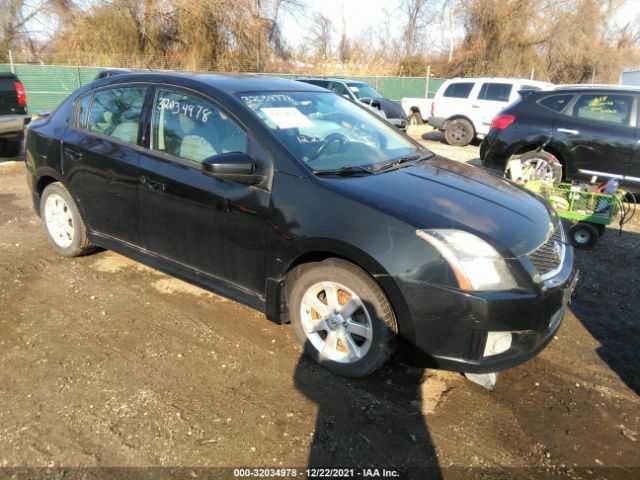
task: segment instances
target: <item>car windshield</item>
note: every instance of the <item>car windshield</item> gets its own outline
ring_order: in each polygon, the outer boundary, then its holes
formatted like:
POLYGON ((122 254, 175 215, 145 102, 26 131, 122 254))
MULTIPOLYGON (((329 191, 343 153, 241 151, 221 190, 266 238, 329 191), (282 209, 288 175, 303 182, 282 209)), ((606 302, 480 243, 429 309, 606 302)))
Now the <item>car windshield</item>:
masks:
POLYGON ((256 114, 259 119, 283 142, 296 157, 315 172, 332 171, 353 168, 362 171, 366 169, 372 171, 391 163, 422 155, 429 150, 414 143, 399 133, 394 127, 387 124, 376 115, 331 92, 254 92, 237 94, 241 101, 256 114))
POLYGON ((367 83, 357 82, 350 82, 346 84, 350 90, 358 99, 367 98, 383 98, 383 96, 369 85, 367 83))

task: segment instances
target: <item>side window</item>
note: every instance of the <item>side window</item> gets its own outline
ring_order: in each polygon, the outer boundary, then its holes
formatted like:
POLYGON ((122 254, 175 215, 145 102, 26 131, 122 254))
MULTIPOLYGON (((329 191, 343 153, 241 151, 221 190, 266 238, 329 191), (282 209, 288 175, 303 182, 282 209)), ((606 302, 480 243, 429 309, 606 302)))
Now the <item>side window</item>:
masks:
POLYGON ((137 144, 139 122, 145 95, 146 87, 123 87, 104 90, 94 93, 89 114, 88 129, 133 144, 137 144))
POLYGON ((351 94, 350 96, 348 90, 345 85, 336 82, 332 82, 330 88, 333 91, 339 95, 348 95, 350 99, 351 98, 351 94))
POLYGON ((484 83, 482 86, 478 96, 478 100, 486 100, 504 102, 508 102, 511 92, 512 88, 512 84, 500 83, 484 83))
POLYGON ((200 163, 207 158, 218 154, 230 152, 247 152, 247 134, 236 122, 226 115, 210 102, 196 95, 169 89, 157 89, 155 104, 152 121, 153 137, 152 146, 154 150, 187 160, 200 163))
POLYGON ((565 94, 563 95, 553 95, 542 98, 539 102, 541 105, 556 112, 561 112, 568 104, 572 100, 573 96, 572 94, 565 94))
POLYGON ((444 97, 461 98, 468 98, 471 91, 473 88, 474 84, 473 82, 465 83, 453 83, 449 85, 446 89, 443 94, 444 97))
POLYGON ((92 95, 90 94, 81 98, 78 105, 76 123, 76 128, 87 129, 88 127, 88 116, 89 106, 92 99, 92 95))
POLYGON ((586 119, 622 125, 629 125, 633 101, 633 97, 629 95, 610 94, 602 93, 588 94, 580 96, 573 108, 573 116, 586 119))

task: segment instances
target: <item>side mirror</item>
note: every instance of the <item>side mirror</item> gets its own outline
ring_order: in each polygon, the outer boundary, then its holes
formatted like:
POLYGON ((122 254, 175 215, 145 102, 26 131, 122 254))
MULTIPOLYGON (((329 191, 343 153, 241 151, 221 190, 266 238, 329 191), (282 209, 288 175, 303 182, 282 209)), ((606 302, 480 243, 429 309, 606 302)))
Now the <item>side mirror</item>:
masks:
POLYGON ((255 163, 251 157, 245 153, 239 152, 229 152, 212 156, 205 159, 202 163, 202 171, 205 175, 224 180, 229 180, 249 184, 256 184, 261 182, 265 177, 255 173, 256 167, 255 163))

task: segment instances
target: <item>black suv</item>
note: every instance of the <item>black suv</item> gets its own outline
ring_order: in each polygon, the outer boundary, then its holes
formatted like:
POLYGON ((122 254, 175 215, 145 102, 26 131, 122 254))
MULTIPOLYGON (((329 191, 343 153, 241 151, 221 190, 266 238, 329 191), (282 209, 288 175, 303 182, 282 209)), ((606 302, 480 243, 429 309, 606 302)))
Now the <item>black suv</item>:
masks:
POLYGON ((27 113, 27 100, 24 86, 14 73, 6 72, 0 73, 0 156, 5 157, 15 157, 20 153, 25 125, 32 119, 27 113))
POLYGON ((526 92, 523 99, 507 108, 491 122, 491 130, 481 145, 480 154, 483 165, 488 168, 505 171, 510 159, 520 157, 523 167, 532 166, 534 170, 545 175, 557 175, 561 170, 564 180, 603 182, 611 178, 617 178, 623 188, 636 192, 640 191, 640 113, 639 105, 640 87, 629 88, 610 86, 563 86, 550 90, 526 92), (552 167, 557 160, 562 165, 562 169, 552 167))

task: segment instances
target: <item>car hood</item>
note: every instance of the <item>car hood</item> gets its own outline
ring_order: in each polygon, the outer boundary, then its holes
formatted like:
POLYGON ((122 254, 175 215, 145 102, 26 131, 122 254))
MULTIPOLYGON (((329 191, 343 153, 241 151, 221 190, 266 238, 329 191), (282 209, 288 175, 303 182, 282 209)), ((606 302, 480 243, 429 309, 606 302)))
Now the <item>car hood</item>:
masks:
POLYGON ((473 233, 490 242, 504 255, 517 257, 531 252, 544 243, 550 232, 558 223, 557 215, 543 199, 507 180, 494 176, 482 169, 439 157, 435 157, 414 165, 372 175, 345 177, 322 177, 333 189, 360 202, 367 204, 409 222, 417 228, 439 228, 460 229, 473 233))
POLYGON ((384 111, 387 118, 391 118, 406 119, 406 115, 400 104, 391 100, 384 98, 363 98, 359 101, 369 104, 372 101, 378 102, 382 110, 384 111))

